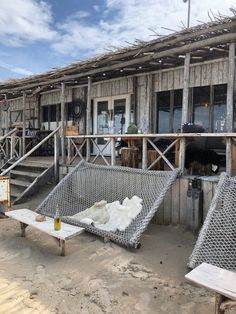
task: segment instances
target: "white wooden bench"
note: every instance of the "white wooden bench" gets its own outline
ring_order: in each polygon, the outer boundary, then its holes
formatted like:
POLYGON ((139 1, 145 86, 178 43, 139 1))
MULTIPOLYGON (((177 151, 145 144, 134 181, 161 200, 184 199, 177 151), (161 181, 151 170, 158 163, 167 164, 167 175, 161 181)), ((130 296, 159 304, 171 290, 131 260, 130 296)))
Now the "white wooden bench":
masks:
POLYGON ((16 220, 20 222, 21 228, 21 236, 25 238, 25 230, 27 226, 31 226, 37 229, 50 235, 58 240, 59 245, 61 248, 61 256, 65 256, 65 241, 70 239, 80 234, 85 230, 82 228, 61 222, 61 230, 57 231, 54 230, 54 219, 50 218, 51 217, 46 217, 46 221, 40 222, 36 222, 35 218, 38 214, 30 210, 26 209, 20 209, 16 210, 5 212, 5 215, 16 220))
POLYGON ((185 276, 186 279, 197 284, 216 292, 215 313, 225 313, 226 310, 236 306, 236 273, 205 263, 203 263, 197 267, 185 276))

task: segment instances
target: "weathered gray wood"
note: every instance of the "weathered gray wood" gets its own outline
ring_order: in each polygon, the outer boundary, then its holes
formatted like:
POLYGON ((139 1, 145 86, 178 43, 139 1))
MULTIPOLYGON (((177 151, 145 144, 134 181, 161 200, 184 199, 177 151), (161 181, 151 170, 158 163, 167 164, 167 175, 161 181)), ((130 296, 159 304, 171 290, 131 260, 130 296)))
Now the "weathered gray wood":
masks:
MULTIPOLYGON (((92 81, 90 77, 88 77, 88 82, 87 95, 87 99, 86 116, 86 133, 87 135, 91 134, 92 130, 91 119, 92 119, 91 114, 91 89, 92 81)), ((86 146, 86 160, 89 161, 91 152, 90 151, 90 142, 88 139, 86 146)))
POLYGON ((61 150, 62 160, 62 164, 64 164, 66 163, 65 146, 65 128, 66 124, 65 113, 65 84, 63 81, 61 84, 61 150))
POLYGON ((147 169, 147 139, 145 138, 143 138, 142 145, 143 146, 142 153, 142 169, 147 169))
POLYGON ((25 155, 26 151, 26 138, 25 140, 26 132, 26 92, 23 92, 23 109, 22 113, 23 117, 22 118, 23 122, 22 139, 22 155, 25 155))
MULTIPOLYGON (((235 67, 235 43, 231 43, 229 47, 229 70, 228 75, 227 96, 227 121, 226 119, 227 132, 233 132, 233 109, 234 111, 233 105, 234 87, 235 67)), ((232 173, 232 146, 231 139, 227 139, 226 144, 226 171, 230 176, 232 173)))
POLYGON ((174 226, 179 224, 180 222, 180 179, 177 179, 174 183, 172 187, 172 195, 171 214, 171 222, 174 226))
POLYGON ((204 221, 206 217, 212 200, 213 196, 212 182, 211 182, 204 180, 202 181, 203 199, 203 221, 204 221))
POLYGON ((181 179, 180 188, 180 201, 179 199, 180 205, 180 224, 182 225, 186 225, 186 221, 187 207, 187 197, 188 183, 188 179, 184 178, 181 179))
MULTIPOLYGON (((184 123, 188 122, 188 106, 189 100, 188 102, 189 96, 189 87, 190 67, 190 53, 187 53, 185 57, 184 70, 184 77, 183 96, 182 114, 181 125, 181 130, 184 123)), ((185 139, 181 139, 180 146, 180 158, 179 156, 180 163, 180 167, 182 172, 184 171, 185 159, 185 151, 186 143, 185 139)))
POLYGON ((115 138, 112 138, 111 141, 111 166, 115 166, 116 162, 116 157, 115 142, 115 138))
MULTIPOLYGON (((109 71, 119 69, 133 65, 139 64, 143 62, 146 62, 165 57, 179 54, 188 53, 195 50, 203 47, 207 47, 212 45, 228 43, 236 41, 236 33, 229 33, 210 38, 199 41, 186 45, 179 47, 173 48, 156 53, 152 55, 147 55, 143 57, 138 58, 134 58, 128 61, 125 61, 120 63, 97 68, 91 70, 70 75, 65 75, 61 77, 53 79, 50 79, 46 81, 41 81, 40 85, 48 85, 66 80, 71 80, 83 77, 90 76, 95 74, 109 71)), ((25 90, 34 87, 39 83, 37 82, 33 83, 27 84, 20 88, 25 90)), ((15 88, 10 89, 13 90, 18 90, 19 87, 15 88)), ((3 93, 8 91, 2 90, 2 94, 3 93)))
POLYGON ((171 189, 169 189, 169 190, 166 194, 164 200, 164 225, 170 225, 171 223, 171 212, 172 200, 172 196, 171 189))
POLYGON ((54 133, 54 178, 56 185, 59 181, 59 137, 57 132, 55 135, 54 133))
POLYGON ((236 288, 235 284, 236 280, 236 273, 231 271, 226 270, 216 266, 211 265, 206 263, 202 263, 201 265, 197 267, 185 276, 186 279, 197 284, 207 288, 213 291, 233 300, 236 300, 236 288))

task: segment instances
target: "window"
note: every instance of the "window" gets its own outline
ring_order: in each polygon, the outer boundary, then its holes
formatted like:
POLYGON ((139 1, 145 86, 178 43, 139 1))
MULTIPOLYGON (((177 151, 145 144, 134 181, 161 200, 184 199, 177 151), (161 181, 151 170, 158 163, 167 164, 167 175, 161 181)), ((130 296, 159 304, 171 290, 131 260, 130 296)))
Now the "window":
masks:
POLYGON ((173 113, 173 132, 175 133, 180 131, 181 129, 182 111, 182 107, 183 91, 181 90, 175 90, 174 92, 174 96, 173 113))
POLYGON ((158 133, 169 133, 170 131, 170 92, 168 91, 166 92, 160 92, 157 94, 157 98, 158 116, 158 133))
POLYGON ((41 122, 48 122, 48 117, 49 109, 48 111, 49 107, 50 106, 43 106, 43 121, 41 122))
POLYGON ((210 86, 206 86, 208 87, 197 87, 193 88, 193 123, 203 126, 206 132, 210 130, 210 125, 209 121, 210 115, 210 86))
POLYGON ((225 84, 223 85, 215 85, 214 88, 213 115, 213 132, 225 132, 226 130, 226 112, 227 92, 227 85, 225 84))
POLYGON ((157 132, 160 133, 166 133, 179 132, 181 128, 182 110, 182 101, 183 93, 182 89, 180 90, 176 90, 161 92, 157 93, 157 109, 158 107, 157 113, 158 111, 157 118, 157 132))

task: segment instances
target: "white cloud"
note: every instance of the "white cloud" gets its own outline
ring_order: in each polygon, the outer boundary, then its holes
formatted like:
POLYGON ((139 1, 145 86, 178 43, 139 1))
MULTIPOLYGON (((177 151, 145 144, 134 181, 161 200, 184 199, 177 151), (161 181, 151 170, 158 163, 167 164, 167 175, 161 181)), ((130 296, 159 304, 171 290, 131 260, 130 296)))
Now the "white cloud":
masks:
POLYGON ((32 72, 26 69, 16 66, 6 63, 2 61, 0 61, 0 67, 1 67, 10 71, 14 73, 15 73, 26 76, 34 74, 32 72))
MULTIPOLYGON (((180 0, 106 0, 106 6, 103 13, 106 11, 109 13, 103 21, 102 17, 96 25, 90 24, 85 24, 85 20, 73 19, 68 20, 59 26, 59 30, 61 34, 60 40, 54 42, 52 46, 54 50, 60 53, 73 55, 74 57, 86 53, 89 55, 100 52, 109 46, 122 46, 127 45, 126 41, 133 42, 136 38, 146 40, 150 40, 154 38, 149 35, 154 35, 150 29, 154 29, 158 33, 165 34, 169 32, 161 28, 162 26, 180 31, 181 21, 186 25, 187 13, 187 4, 180 0)), ((215 13, 219 11, 224 14, 230 15, 229 8, 234 4, 235 0, 200 0, 196 1, 192 1, 191 14, 191 25, 199 24, 198 20, 209 22, 208 11, 211 10, 215 13)))
POLYGON ((44 1, 30 0, 0 0, 0 37, 2 44, 13 46, 20 46, 24 45, 29 42, 44 40, 51 40, 56 37, 56 33, 51 27, 52 20, 52 16, 50 8, 44 1))

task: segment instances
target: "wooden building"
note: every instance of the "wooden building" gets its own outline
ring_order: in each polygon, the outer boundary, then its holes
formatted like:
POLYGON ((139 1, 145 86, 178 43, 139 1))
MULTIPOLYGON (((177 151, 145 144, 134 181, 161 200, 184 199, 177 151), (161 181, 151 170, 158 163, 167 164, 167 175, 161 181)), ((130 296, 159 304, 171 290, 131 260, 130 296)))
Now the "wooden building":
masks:
MULTIPOLYGON (((23 138, 27 135, 28 129, 38 129, 43 131, 54 130, 60 125, 67 126, 78 123, 80 135, 113 134, 120 134, 125 133, 130 123, 135 123, 142 134, 177 136, 181 131, 181 126, 188 121, 199 124, 214 138, 214 134, 225 134, 226 150, 227 171, 231 174, 232 166, 232 154, 233 132, 235 125, 236 83, 235 66, 236 16, 224 18, 218 18, 214 21, 160 37, 148 42, 137 41, 132 46, 114 51, 58 69, 49 72, 20 79, 5 81, 0 84, 1 107, 9 106, 9 110, 0 110, 0 130, 2 135, 7 133, 15 125, 22 123, 23 131, 23 138)), ((109 155, 112 149, 107 146, 104 150, 105 140, 100 137, 92 147, 86 147, 95 154, 104 148, 103 153, 109 155)), ((185 140, 180 133, 180 164, 183 169, 185 140)), ((61 128, 62 158, 65 164, 65 127, 61 128)), ((27 151, 23 142, 23 154, 27 151)))

